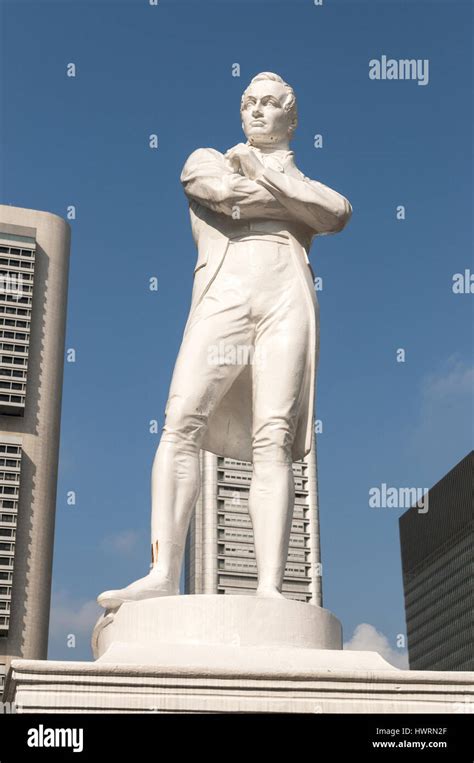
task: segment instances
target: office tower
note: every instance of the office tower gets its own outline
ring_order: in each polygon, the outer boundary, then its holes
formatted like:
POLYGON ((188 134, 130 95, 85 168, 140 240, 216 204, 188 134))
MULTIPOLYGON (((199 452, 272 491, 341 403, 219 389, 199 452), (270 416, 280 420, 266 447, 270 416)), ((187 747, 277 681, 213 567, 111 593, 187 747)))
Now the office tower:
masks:
POLYGON ((45 659, 47 655, 59 441, 64 352, 70 232, 68 224, 58 216, 45 212, 1 205, 0 210, 0 690, 12 657, 45 659))
MULTIPOLYGON (((186 594, 254 594, 258 582, 251 521, 248 512, 248 494, 252 471, 252 464, 201 451, 201 491, 190 527, 186 544, 184 577, 186 594)), ((312 451, 305 459, 293 465, 295 484, 295 504, 289 550, 282 593, 289 598, 318 605, 322 604, 316 456, 314 439, 312 451)))
POLYGON ((473 452, 471 452, 430 490, 428 496, 428 511, 422 513, 416 506, 409 509, 399 520, 409 659, 410 668, 418 670, 466 671, 474 670, 473 589, 473 517, 472 486, 473 452))

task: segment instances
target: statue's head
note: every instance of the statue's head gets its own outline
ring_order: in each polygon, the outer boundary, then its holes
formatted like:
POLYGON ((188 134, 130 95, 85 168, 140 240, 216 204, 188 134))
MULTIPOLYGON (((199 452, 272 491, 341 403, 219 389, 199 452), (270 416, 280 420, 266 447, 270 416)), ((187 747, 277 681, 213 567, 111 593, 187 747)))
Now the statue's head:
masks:
POLYGON ((297 112, 295 92, 279 75, 269 72, 263 72, 254 77, 242 95, 241 108, 242 128, 250 144, 257 146, 268 146, 290 140, 297 125, 297 112))

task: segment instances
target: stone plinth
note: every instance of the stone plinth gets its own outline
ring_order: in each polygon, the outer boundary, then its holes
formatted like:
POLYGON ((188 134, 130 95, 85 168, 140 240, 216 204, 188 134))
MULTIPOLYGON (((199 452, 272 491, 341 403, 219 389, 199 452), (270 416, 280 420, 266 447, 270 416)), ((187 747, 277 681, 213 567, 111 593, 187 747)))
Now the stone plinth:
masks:
POLYGON ((474 673, 403 671, 396 669, 375 652, 344 651, 341 647, 342 636, 340 622, 328 611, 311 605, 280 599, 264 599, 248 596, 195 595, 160 598, 128 603, 103 615, 95 626, 92 639, 95 662, 66 662, 17 659, 12 661, 3 701, 15 702, 18 712, 65 713, 167 713, 275 712, 326 713, 443 713, 467 712, 474 704, 474 673))
POLYGON ((192 646, 179 656, 170 645, 162 657, 169 663, 158 666, 115 664, 103 662, 69 662, 14 660, 8 676, 4 700, 16 703, 18 713, 213 713, 234 712, 340 713, 452 713, 467 712, 474 707, 474 673, 407 671, 388 668, 380 656, 366 652, 319 650, 289 650, 248 648, 246 665, 240 647, 228 647, 221 666, 201 667, 198 655, 193 659, 192 646), (305 653, 306 661, 296 658, 295 652, 305 653))
POLYGON ((186 647, 194 647, 194 654, 201 653, 212 663, 214 656, 227 647, 239 647, 244 650, 249 647, 336 650, 342 650, 342 630, 340 622, 329 611, 322 608, 286 599, 225 595, 181 595, 125 603, 116 610, 109 610, 100 618, 93 631, 92 644, 94 657, 99 661, 147 664, 161 664, 164 650, 170 647, 178 653, 186 653, 186 647))

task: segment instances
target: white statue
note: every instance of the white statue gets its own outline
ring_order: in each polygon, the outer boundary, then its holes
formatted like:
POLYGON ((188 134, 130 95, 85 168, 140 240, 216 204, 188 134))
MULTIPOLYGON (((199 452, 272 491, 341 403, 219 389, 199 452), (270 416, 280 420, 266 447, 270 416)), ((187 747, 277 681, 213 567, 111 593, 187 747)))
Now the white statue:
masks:
POLYGON ((253 527, 258 578, 257 596, 281 597, 294 505, 293 463, 311 450, 316 371, 319 344, 318 307, 308 254, 313 236, 341 231, 351 217, 352 207, 344 197, 319 182, 306 178, 296 166, 289 143, 297 124, 296 101, 293 89, 276 74, 262 73, 254 77, 241 99, 241 118, 247 143, 234 146, 224 155, 212 148, 197 149, 187 160, 180 177, 190 204, 191 226, 198 250, 191 307, 169 392, 165 424, 152 469, 152 515, 151 522, 152 568, 149 574, 120 590, 104 591, 97 600, 105 608, 117 608, 122 602, 179 594, 179 579, 188 526, 200 489, 199 449, 254 463, 249 498, 249 511, 253 527))

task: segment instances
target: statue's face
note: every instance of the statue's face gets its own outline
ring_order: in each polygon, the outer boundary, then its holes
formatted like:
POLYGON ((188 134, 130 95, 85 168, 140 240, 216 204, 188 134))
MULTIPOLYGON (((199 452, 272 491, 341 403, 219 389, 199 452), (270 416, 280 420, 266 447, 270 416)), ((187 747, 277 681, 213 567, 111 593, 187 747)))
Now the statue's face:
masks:
POLYGON ((284 108, 284 104, 288 96, 287 92, 281 83, 269 80, 262 80, 254 83, 247 89, 241 114, 244 133, 251 144, 257 146, 268 146, 281 141, 287 140, 291 137, 289 133, 291 121, 291 116, 284 108))

